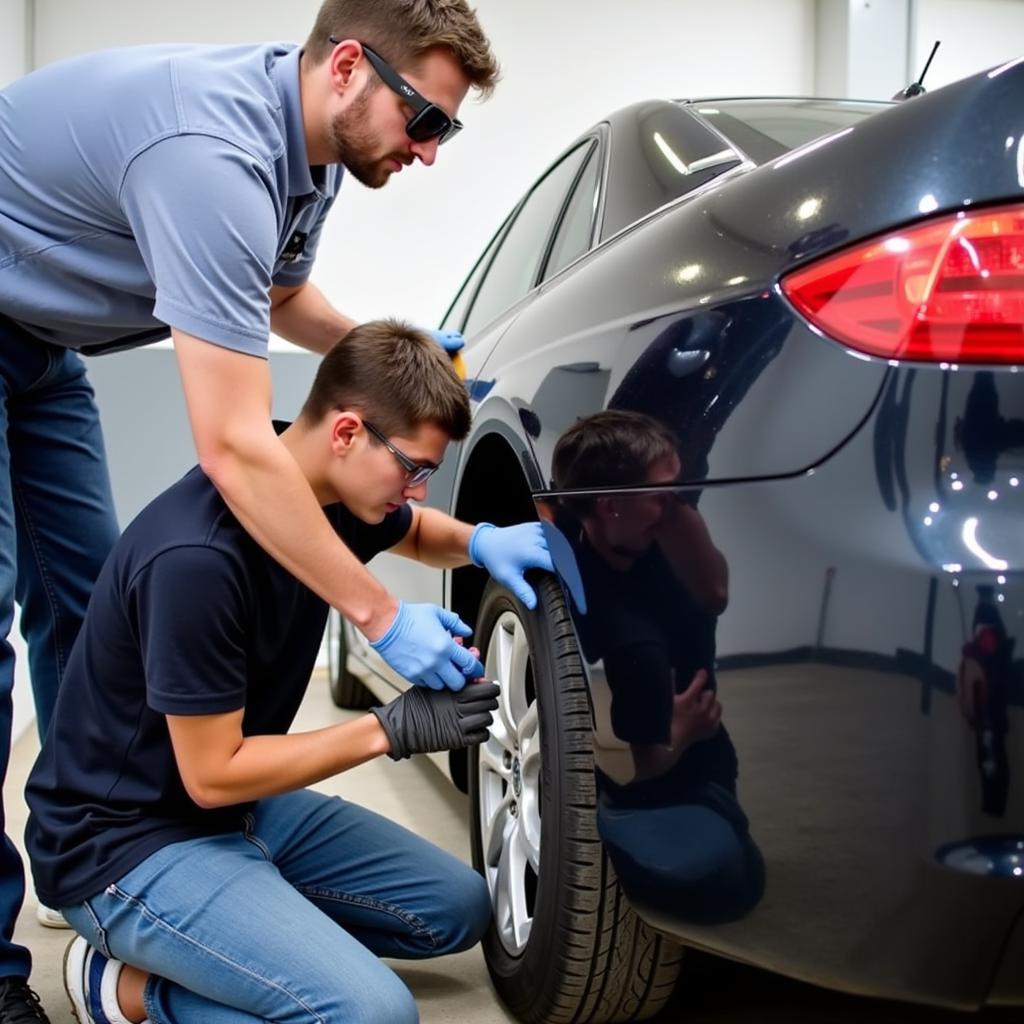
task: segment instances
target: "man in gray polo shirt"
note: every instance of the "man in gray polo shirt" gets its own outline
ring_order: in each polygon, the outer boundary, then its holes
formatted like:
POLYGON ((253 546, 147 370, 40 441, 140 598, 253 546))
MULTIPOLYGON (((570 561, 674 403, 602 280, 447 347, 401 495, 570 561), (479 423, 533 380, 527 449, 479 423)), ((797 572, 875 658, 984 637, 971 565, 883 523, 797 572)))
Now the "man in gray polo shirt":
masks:
MULTIPOLYGON (((63 668, 97 573, 117 534, 97 412, 79 353, 92 354, 173 338, 199 461, 238 520, 273 557, 356 624, 396 671, 418 684, 457 689, 484 670, 452 637, 465 627, 440 607, 400 603, 359 563, 326 522, 308 484, 270 424, 269 330, 316 352, 324 352, 354 325, 308 281, 321 230, 345 171, 375 189, 417 159, 428 166, 461 126, 455 116, 470 86, 489 93, 498 75, 488 41, 466 0, 325 0, 306 45, 152 46, 88 55, 45 67, 0 91, 0 563, 0 639, 10 634, 15 599, 21 604, 40 730, 45 732, 63 668)), ((11 937, 25 888, 21 863, 6 835, 0 848, 0 1024, 47 1020, 28 984, 30 954, 11 937)), ((4 639, 0 643, 0 778, 5 771, 10 738, 13 653, 4 639)))

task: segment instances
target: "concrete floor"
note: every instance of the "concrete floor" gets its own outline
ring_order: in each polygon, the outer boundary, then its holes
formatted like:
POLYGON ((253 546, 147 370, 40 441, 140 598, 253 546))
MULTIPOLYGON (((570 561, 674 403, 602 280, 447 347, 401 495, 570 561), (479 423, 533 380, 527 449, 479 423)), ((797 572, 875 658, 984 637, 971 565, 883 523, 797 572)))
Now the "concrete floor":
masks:
MULTIPOLYGON (((841 995, 712 958, 692 955, 674 1000, 657 1019, 664 1024, 859 1024, 869 1018, 876 1024, 1010 1024, 1020 1011, 990 1011, 977 1015, 965 1015, 841 995)), ((468 860, 466 801, 430 762, 422 758, 396 764, 385 758, 362 766, 317 787, 359 802, 389 816, 461 858, 468 860)), ((422 1024, 506 1024, 515 1020, 498 1002, 489 981, 480 948, 462 954, 413 964, 391 961, 391 965, 406 982, 419 1004, 422 1024)), ((15 935, 32 949, 34 960, 32 984, 40 995, 53 1024, 73 1024, 61 977, 61 960, 70 932, 42 928, 35 920, 36 898, 29 892, 15 935)), ((38 747, 33 730, 15 745, 4 793, 10 833, 20 844, 26 812, 21 792, 38 747)), ((314 678, 296 723, 297 730, 318 728, 347 716, 331 704, 325 679, 314 678)))

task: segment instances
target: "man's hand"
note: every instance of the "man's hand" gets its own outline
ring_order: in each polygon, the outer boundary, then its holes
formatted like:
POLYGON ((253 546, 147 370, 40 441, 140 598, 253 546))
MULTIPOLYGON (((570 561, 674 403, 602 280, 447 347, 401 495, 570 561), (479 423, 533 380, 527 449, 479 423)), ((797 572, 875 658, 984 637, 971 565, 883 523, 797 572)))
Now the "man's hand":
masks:
POLYGON ((462 333, 456 330, 444 330, 428 328, 419 328, 417 329, 432 337, 444 350, 450 354, 457 352, 464 347, 465 342, 462 333))
POLYGON ((484 669, 477 657, 454 641, 453 636, 468 637, 473 630, 456 614, 438 606, 426 603, 414 604, 400 602, 396 616, 387 631, 371 645, 395 671, 414 684, 437 690, 448 689, 459 692, 465 685, 467 679, 483 676, 484 669))
POLYGON ((473 532, 469 544, 469 555, 474 564, 486 569, 492 577, 505 586, 530 610, 537 604, 536 593, 524 579, 526 569, 537 568, 554 572, 550 551, 540 523, 525 523, 501 529, 489 523, 479 523, 473 532))
POLYGON ((684 749, 695 743, 709 739, 719 730, 723 710, 713 690, 704 688, 708 681, 707 671, 700 669, 695 675, 687 689, 674 697, 671 731, 671 747, 684 749))
POLYGON ((498 684, 491 682, 474 682, 457 692, 449 690, 431 692, 412 687, 384 706, 372 708, 370 712, 377 717, 390 743, 389 757, 397 761, 413 754, 459 749, 482 742, 487 736, 493 712, 498 706, 498 684))

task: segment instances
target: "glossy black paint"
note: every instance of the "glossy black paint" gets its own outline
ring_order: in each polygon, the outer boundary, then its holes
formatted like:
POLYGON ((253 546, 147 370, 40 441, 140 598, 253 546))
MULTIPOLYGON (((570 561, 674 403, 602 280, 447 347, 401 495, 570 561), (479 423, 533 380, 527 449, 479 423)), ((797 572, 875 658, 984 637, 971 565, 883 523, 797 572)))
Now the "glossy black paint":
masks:
MULTIPOLYGON (((595 709, 595 757, 599 775, 628 790, 651 746, 670 744, 672 717, 697 665, 706 668, 732 750, 692 786, 682 779, 677 802, 661 794, 627 807, 626 824, 598 820, 643 916, 684 941, 812 981, 853 991, 966 1007, 1023 1000, 1024 894, 1024 373, 1012 368, 894 365, 854 354, 810 328, 783 299, 777 284, 787 270, 862 239, 945 212, 1024 200, 1024 63, 916 98, 758 169, 726 160, 689 196, 662 209, 665 169, 644 139, 652 124, 679 117, 714 149, 722 141, 691 105, 638 103, 594 130, 604 167, 591 252, 517 301, 466 347, 476 417, 450 488, 430 500, 456 511, 485 480, 497 513, 502 481, 487 476, 480 452, 529 483, 540 516, 557 521, 575 556, 588 611, 570 599, 595 709), (596 462, 570 496, 556 482, 555 452, 572 425, 609 409, 650 418, 675 437, 676 472, 658 478, 655 463, 596 462), (679 624, 671 665, 675 689, 653 694, 627 672, 593 624, 616 605, 615 573, 661 637, 659 600, 679 624), (668 861, 695 872, 696 887, 647 865, 644 835, 671 838, 668 861), (660 580, 657 598, 644 613, 642 583, 660 580), (639 742, 646 707, 662 716, 639 742)), ((473 511, 488 512, 487 498, 475 496, 473 511)))
MULTIPOLYGON (((670 879, 661 879, 656 894, 634 893, 648 918, 685 941, 805 979, 860 992, 968 1006, 984 1003, 1010 931, 1024 907, 1024 741, 1024 691, 1020 662, 1022 591, 1021 499, 1009 464, 996 470, 1007 492, 991 502, 988 483, 948 495, 936 473, 935 429, 942 409, 941 374, 912 395, 907 435, 927 438, 895 453, 906 488, 893 510, 879 482, 875 453, 880 409, 841 450, 812 473, 789 479, 705 487, 696 506, 728 567, 728 603, 715 622, 717 692, 738 762, 738 801, 764 865, 765 886, 759 900, 738 918, 729 897, 749 892, 742 877, 722 893, 722 919, 709 921, 682 901, 669 910, 670 879), (999 626, 991 654, 982 655, 985 697, 970 704, 964 678, 975 636, 999 626), (992 553, 1010 563, 1005 572, 987 569, 955 542, 972 516, 992 553), (953 551, 964 565, 959 573, 944 570, 953 551)), ((610 697, 628 701, 628 688, 609 682, 606 664, 588 664, 597 720, 595 748, 597 767, 621 781, 633 770, 628 748, 614 728, 610 697)), ((652 492, 617 497, 616 513, 642 533, 652 492)), ((628 837, 619 855, 639 858, 644 851, 630 850, 628 837)), ((629 835, 643 836, 640 810, 629 835)), ((690 613, 678 606, 680 629, 690 613)))

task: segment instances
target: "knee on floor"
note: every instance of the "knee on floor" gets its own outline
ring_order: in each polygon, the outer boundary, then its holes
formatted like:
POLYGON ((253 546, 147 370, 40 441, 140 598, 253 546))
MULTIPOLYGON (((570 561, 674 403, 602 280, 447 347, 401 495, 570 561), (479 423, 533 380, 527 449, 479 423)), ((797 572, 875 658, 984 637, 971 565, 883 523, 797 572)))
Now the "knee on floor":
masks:
POLYGON ((327 1021, 340 1023, 359 1020, 360 1024, 418 1024, 420 1019, 417 1006, 411 993, 399 977, 388 970, 386 976, 383 972, 375 972, 370 984, 364 977, 358 991, 349 990, 336 992, 321 1004, 312 1007, 313 1015, 302 1020, 310 1023, 327 1021))
POLYGON ((453 887, 446 900, 446 919, 444 929, 439 932, 440 947, 434 951, 436 955, 458 952, 473 947, 482 937, 490 923, 492 912, 491 898, 486 881, 473 871, 457 889, 453 887))
POLYGON ((388 991, 376 994, 371 1006, 365 1008, 363 1015, 355 1017, 344 1017, 345 1020, 356 1019, 371 1024, 419 1024, 420 1019, 417 1006, 411 992, 396 977, 396 983, 390 987, 388 991))

